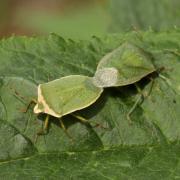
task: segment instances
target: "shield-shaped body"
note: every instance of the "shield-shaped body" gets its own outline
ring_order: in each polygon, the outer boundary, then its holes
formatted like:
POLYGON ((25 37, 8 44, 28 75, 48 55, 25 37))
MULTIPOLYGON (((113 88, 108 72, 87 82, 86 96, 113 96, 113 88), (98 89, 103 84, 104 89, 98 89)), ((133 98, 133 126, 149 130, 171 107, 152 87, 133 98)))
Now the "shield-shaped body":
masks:
POLYGON ((152 62, 152 58, 149 53, 146 52, 137 46, 130 43, 126 42, 116 49, 104 56, 99 63, 97 67, 97 70, 94 77, 94 83, 99 87, 123 86, 127 85, 132 84, 140 80, 144 77, 153 72, 156 71, 156 70, 152 62))
POLYGON ((45 113, 51 115, 55 117, 61 117, 65 115, 84 108, 89 106, 97 100, 101 94, 103 90, 103 89, 94 85, 91 77, 84 76, 80 75, 70 75, 72 76, 68 76, 57 79, 47 83, 41 84, 38 87, 38 102, 35 107, 34 110, 35 113, 45 113))

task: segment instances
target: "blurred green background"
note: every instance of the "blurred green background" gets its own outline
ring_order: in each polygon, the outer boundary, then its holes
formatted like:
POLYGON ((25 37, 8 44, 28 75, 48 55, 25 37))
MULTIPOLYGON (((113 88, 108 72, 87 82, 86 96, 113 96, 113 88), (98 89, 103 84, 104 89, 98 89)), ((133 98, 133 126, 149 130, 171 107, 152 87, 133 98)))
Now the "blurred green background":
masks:
POLYGON ((76 39, 87 39, 94 35, 101 36, 107 33, 113 33, 132 30, 145 30, 150 29, 157 30, 165 30, 180 27, 180 0, 108 0, 45 0, 0 0, 0 38, 11 36, 12 34, 19 35, 44 35, 53 32, 65 37, 76 39))

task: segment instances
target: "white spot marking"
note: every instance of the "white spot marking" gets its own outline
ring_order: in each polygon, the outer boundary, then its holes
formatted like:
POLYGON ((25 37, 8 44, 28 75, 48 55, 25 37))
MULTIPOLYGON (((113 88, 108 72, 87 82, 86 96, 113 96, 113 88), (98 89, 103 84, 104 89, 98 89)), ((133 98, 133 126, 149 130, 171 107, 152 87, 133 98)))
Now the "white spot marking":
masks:
POLYGON ((97 70, 94 79, 93 77, 93 82, 96 86, 101 87, 110 87, 116 85, 118 78, 118 70, 115 68, 102 68, 104 69, 97 70))

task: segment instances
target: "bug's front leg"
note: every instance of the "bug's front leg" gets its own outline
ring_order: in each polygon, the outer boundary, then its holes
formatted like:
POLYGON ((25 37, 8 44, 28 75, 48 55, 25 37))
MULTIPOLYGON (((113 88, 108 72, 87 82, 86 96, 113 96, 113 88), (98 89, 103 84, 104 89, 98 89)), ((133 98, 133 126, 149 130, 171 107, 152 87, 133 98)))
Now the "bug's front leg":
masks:
POLYGON ((47 115, 44 122, 43 127, 43 128, 38 131, 36 135, 35 142, 36 143, 39 136, 44 135, 46 135, 48 133, 49 125, 49 120, 50 116, 48 115, 47 115))
POLYGON ((37 104, 37 100, 35 99, 31 99, 31 100, 28 104, 25 109, 21 109, 21 112, 26 113, 32 104, 37 104))
POLYGON ((25 107, 27 108, 21 109, 20 110, 20 111, 26 113, 32 104, 37 104, 37 100, 33 98, 29 101, 26 97, 24 97, 15 89, 11 87, 9 88, 12 89, 14 92, 14 96, 19 99, 27 102, 28 101, 29 102, 27 106, 25 107))

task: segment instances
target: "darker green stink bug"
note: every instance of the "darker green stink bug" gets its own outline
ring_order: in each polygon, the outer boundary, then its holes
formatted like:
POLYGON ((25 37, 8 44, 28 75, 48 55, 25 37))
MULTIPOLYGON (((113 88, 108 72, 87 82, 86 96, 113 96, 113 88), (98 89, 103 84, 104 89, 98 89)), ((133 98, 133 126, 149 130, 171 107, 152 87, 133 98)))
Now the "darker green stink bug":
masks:
POLYGON ((96 72, 93 79, 94 84, 98 87, 104 87, 102 88, 111 87, 119 87, 134 84, 140 94, 140 96, 127 114, 127 118, 130 122, 130 116, 137 106, 140 101, 144 98, 144 96, 140 88, 138 87, 137 82, 139 81, 150 74, 158 71, 153 64, 151 55, 142 49, 132 43, 126 42, 111 52, 107 54, 102 58, 98 64, 96 72))

